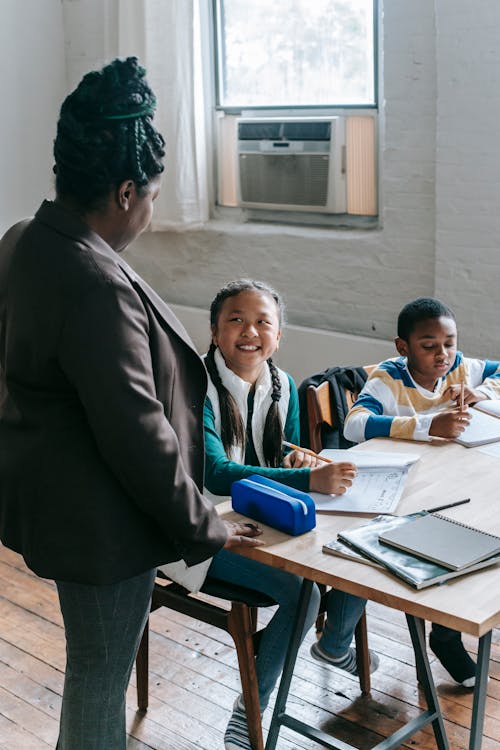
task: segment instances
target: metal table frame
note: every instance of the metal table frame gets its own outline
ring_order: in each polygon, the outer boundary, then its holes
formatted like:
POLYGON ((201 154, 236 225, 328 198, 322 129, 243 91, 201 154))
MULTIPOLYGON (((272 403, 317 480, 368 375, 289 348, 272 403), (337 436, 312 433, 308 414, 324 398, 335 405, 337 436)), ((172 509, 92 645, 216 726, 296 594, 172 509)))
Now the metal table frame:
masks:
MULTIPOLYGON (((281 726, 285 726, 299 734, 315 741, 321 745, 332 750, 356 750, 353 746, 333 738, 321 730, 317 729, 286 713, 286 705, 308 606, 314 583, 304 578, 299 605, 280 683, 266 744, 265 750, 275 750, 281 726)), ((392 750, 428 724, 432 724, 438 750, 448 750, 448 742, 444 726, 443 719, 426 650, 424 620, 409 614, 405 614, 415 654, 417 670, 428 708, 384 740, 374 746, 373 750, 392 750)), ((477 750, 481 748, 491 643, 491 630, 479 639, 476 681, 474 692, 469 750, 477 750)))

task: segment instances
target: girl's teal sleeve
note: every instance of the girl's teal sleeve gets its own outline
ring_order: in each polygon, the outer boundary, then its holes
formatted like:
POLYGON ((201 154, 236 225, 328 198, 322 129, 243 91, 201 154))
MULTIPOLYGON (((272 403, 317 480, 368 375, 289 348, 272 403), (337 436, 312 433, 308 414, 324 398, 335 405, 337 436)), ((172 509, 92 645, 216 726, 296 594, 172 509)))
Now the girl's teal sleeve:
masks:
MULTIPOLYGON (((308 491, 310 469, 300 469, 271 468, 238 463, 230 460, 226 454, 220 437, 215 428, 215 421, 213 409, 208 396, 205 401, 204 412, 205 458, 205 485, 210 492, 217 495, 229 495, 231 483, 254 474, 258 474, 275 480, 299 490, 308 491)), ((290 402, 285 427, 285 438, 291 442, 298 443, 300 436, 298 402, 298 397, 295 384, 290 380, 290 402)))
POLYGON ((289 374, 288 377, 290 388, 290 396, 287 417, 284 430, 285 440, 296 445, 300 445, 300 418, 298 392, 295 383, 289 374))

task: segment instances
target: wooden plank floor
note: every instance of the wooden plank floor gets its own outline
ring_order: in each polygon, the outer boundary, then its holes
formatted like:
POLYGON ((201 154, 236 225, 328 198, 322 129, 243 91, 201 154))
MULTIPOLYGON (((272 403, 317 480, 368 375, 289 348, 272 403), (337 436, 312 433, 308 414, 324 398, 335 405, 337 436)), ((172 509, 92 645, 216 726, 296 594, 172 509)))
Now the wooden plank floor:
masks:
MULTIPOLYGON (((239 679, 235 654, 230 638, 219 630, 161 608, 151 616, 150 671, 150 708, 144 716, 136 711, 135 678, 133 673, 127 699, 128 748, 135 750, 222 750, 224 729, 234 700, 239 691, 239 679)), ((36 578, 25 567, 19 556, 0 546, 0 750, 53 750, 56 744, 65 659, 64 634, 53 583, 36 578)), ((289 703, 290 713, 297 706, 297 715, 363 750, 371 747, 416 714, 422 698, 416 685, 413 655, 403 615, 378 605, 368 604, 369 643, 380 655, 380 667, 372 677, 372 695, 364 698, 360 696, 357 680, 339 671, 323 667, 311 659, 307 650, 315 634, 309 633, 298 660, 289 703)), ((433 670, 441 702, 451 750, 467 748, 473 694, 451 682, 446 673, 432 656, 433 670)), ((483 746, 484 750, 500 750, 500 631, 494 631, 483 746)), ((320 750, 318 744, 282 729, 277 750, 320 750)), ((418 750, 435 748, 432 730, 426 730, 413 737, 405 746, 418 750)), ((477 640, 466 636, 465 641, 471 653, 476 653, 477 640)), ((270 714, 267 710, 264 719, 265 730, 269 727, 270 714)), ((261 617, 264 622, 271 612, 265 611, 261 617)))

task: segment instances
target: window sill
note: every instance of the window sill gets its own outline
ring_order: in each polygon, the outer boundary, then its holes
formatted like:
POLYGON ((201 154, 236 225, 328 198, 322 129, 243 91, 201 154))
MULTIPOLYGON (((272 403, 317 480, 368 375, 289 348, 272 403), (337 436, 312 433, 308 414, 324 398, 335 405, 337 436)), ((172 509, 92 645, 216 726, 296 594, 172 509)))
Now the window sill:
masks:
POLYGON ((244 227, 255 229, 255 233, 259 234, 263 231, 275 231, 298 234, 302 230, 307 230, 309 235, 312 229, 319 232, 344 231, 349 232, 359 230, 363 231, 380 229, 379 216, 361 216, 346 214, 330 214, 283 211, 275 211, 260 209, 244 209, 236 207, 228 207, 216 206, 213 210, 209 225, 221 225, 227 228, 244 227))

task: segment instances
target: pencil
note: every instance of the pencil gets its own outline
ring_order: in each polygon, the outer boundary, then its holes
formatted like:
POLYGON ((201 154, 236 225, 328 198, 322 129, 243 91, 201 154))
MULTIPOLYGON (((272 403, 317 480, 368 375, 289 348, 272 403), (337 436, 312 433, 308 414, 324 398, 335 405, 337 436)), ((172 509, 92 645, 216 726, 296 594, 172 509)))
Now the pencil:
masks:
POLYGON ((434 507, 425 511, 431 513, 458 506, 459 505, 465 504, 470 502, 470 497, 465 499, 461 500, 434 507))
POLYGON ((282 444, 285 446, 312 456, 324 462, 329 463, 335 463, 330 459, 322 456, 309 449, 296 445, 286 441, 282 441, 282 444))
POLYGON ((463 411, 464 409, 464 382, 462 382, 460 388, 460 411, 463 411))

